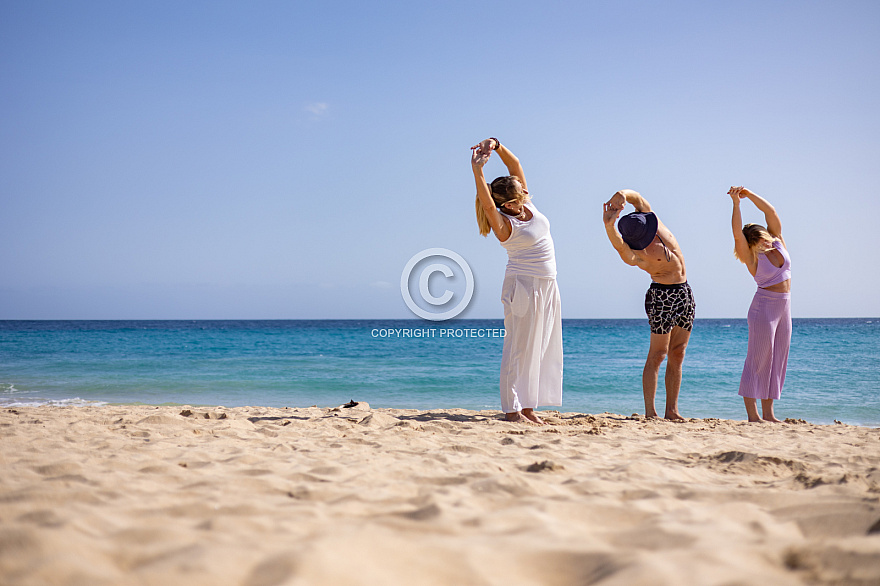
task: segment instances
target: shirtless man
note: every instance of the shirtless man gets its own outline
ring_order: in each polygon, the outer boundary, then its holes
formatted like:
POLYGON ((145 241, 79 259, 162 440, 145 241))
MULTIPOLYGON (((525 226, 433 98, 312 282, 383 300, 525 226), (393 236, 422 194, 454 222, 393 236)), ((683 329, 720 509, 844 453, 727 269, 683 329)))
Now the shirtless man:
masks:
POLYGON ((695 304, 693 294, 686 280, 685 262, 680 248, 674 236, 652 211, 650 205, 638 192, 631 190, 620 190, 604 206, 603 219, 608 237, 615 249, 626 264, 640 268, 651 275, 652 283, 646 295, 645 306, 651 330, 650 347, 642 378, 646 417, 658 418, 654 402, 661 363, 668 356, 665 378, 666 394, 665 418, 669 420, 684 421, 678 410, 678 398, 682 375, 682 366, 695 314, 695 304), (615 225, 617 219, 627 203, 633 204, 636 211, 626 215, 615 225))

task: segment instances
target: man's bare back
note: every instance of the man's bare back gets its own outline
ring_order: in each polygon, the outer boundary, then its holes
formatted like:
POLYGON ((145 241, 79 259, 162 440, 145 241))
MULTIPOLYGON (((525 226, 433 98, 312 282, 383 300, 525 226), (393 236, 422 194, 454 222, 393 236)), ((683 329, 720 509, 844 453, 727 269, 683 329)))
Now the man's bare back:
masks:
POLYGON ((637 259, 636 265, 650 274, 653 282, 664 284, 678 284, 686 281, 686 269, 683 255, 677 241, 672 233, 659 221, 657 234, 649 245, 644 250, 631 250, 637 259))

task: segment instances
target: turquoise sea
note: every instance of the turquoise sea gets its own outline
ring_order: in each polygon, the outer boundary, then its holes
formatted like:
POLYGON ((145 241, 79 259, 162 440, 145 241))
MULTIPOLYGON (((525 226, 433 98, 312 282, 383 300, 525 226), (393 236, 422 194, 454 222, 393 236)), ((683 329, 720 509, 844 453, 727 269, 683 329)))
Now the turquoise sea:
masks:
MULTIPOLYGON (((373 407, 499 409, 498 374, 503 337, 502 320, 456 320, 440 323, 417 320, 304 320, 300 321, 0 321, 0 407, 33 404, 75 405, 97 403, 188 404, 192 405, 335 406, 352 400, 368 402, 373 407)), ((776 415, 827 424, 835 421, 880 427, 880 318, 860 319, 795 319, 787 380, 781 401, 776 405, 776 415)), ((642 414, 641 376, 649 335, 646 319, 624 320, 564 320, 564 377, 563 412, 642 414)), ((687 417, 744 419, 745 413, 737 388, 746 349, 747 327, 745 319, 696 320, 685 363, 679 410, 687 417)), ((662 373, 657 406, 663 408, 662 373)))

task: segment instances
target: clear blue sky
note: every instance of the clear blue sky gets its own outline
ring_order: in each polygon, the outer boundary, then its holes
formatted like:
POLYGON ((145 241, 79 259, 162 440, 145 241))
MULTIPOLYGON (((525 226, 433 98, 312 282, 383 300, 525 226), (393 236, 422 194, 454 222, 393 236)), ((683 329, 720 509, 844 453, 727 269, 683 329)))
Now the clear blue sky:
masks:
MULTIPOLYGON (((728 186, 740 183, 767 197, 779 209, 793 262, 794 317, 880 316, 880 263, 877 256, 880 213, 880 3, 875 1, 639 2, 226 2, 216 1, 84 2, 2 1, 0 9, 0 319, 412 318, 400 295, 399 276, 409 257, 426 248, 445 247, 463 255, 475 273, 476 295, 463 317, 501 317, 500 290, 507 255, 494 238, 483 239, 476 230, 469 146, 496 135, 522 159, 535 204, 552 220, 565 318, 640 317, 649 276, 621 262, 603 234, 601 206, 619 187, 639 190, 682 244, 701 317, 745 317, 755 283, 732 255, 728 186)), ((493 159, 486 176, 503 174, 503 167, 493 159)), ((746 221, 762 219, 746 207, 746 221)))

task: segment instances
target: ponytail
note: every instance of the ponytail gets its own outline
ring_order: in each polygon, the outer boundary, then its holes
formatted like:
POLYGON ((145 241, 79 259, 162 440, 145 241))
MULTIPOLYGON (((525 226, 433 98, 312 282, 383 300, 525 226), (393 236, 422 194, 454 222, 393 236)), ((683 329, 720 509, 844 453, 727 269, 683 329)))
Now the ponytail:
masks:
POLYGON ((491 229, 488 217, 480 201, 479 195, 477 194, 475 208, 476 206, 476 215, 479 231, 482 236, 487 237, 491 229))

